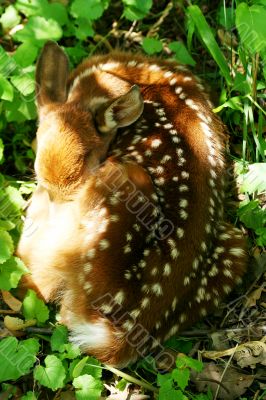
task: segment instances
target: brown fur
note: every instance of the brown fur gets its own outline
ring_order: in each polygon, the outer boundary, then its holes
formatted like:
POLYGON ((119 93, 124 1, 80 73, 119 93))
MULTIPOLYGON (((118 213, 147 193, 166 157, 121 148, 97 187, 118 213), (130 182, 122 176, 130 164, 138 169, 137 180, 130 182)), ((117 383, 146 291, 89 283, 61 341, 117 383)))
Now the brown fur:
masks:
POLYGON ((241 278, 246 266, 245 242, 239 231, 226 222, 223 210, 226 172, 224 153, 226 138, 225 129, 218 117, 212 113, 208 98, 201 85, 191 73, 171 62, 118 52, 85 60, 71 75, 66 84, 67 61, 54 43, 48 43, 44 49, 37 67, 37 81, 40 91, 38 97, 40 124, 37 134, 36 170, 38 185, 27 215, 36 225, 36 230, 29 240, 25 230, 18 247, 18 253, 32 272, 29 285, 34 285, 46 301, 60 301, 62 320, 72 332, 72 337, 83 349, 108 364, 123 366, 154 349, 168 337, 185 328, 210 312, 241 278), (81 339, 82 326, 89 331, 99 326, 99 338, 95 338, 81 339), (167 236, 159 229, 160 217, 174 229, 167 236), (130 337, 137 328, 140 336, 134 346, 130 337), (57 67, 49 58, 58 56, 61 61, 57 67), (55 88, 54 93, 46 90, 51 79, 55 88), (130 87, 137 85, 133 96, 130 87), (61 69, 63 78, 57 79, 61 69), (101 338, 102 329, 107 335, 101 338))

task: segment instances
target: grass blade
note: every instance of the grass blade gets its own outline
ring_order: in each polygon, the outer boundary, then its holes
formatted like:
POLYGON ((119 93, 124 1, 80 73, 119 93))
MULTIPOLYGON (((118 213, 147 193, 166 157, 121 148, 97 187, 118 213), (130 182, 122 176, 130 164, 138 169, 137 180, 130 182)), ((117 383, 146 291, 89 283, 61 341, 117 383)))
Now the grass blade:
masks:
POLYGON ((189 6, 187 11, 189 16, 191 17, 197 29, 199 35, 206 46, 209 52, 219 67, 222 74, 226 81, 228 85, 232 85, 232 79, 230 75, 230 71, 225 58, 218 45, 208 24, 206 20, 199 7, 195 5, 191 5, 193 6, 189 6))

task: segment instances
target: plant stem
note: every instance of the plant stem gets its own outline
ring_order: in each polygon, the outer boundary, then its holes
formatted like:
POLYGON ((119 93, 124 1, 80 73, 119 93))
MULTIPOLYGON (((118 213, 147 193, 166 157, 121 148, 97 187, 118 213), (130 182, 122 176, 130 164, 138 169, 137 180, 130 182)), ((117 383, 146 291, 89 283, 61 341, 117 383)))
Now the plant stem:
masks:
POLYGON ((146 389, 155 393, 158 393, 158 389, 151 385, 136 378, 135 378, 128 374, 114 367, 109 366, 105 366, 106 369, 112 372, 118 376, 119 376, 132 383, 134 383, 146 389))

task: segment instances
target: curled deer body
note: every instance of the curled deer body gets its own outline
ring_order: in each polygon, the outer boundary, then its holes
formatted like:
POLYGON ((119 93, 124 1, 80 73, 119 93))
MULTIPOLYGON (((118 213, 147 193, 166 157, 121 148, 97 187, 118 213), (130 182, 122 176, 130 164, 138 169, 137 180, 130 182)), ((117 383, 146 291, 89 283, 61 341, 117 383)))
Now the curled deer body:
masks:
POLYGON ((69 75, 67 57, 57 44, 49 42, 44 47, 37 65, 36 90, 40 124, 37 133, 37 150, 35 166, 37 187, 27 212, 27 220, 17 251, 31 271, 23 284, 35 289, 46 301, 57 301, 60 305, 62 322, 69 328, 71 340, 87 352, 112 365, 123 366, 139 357, 140 349, 129 340, 130 334, 138 327, 141 355, 153 350, 167 339, 212 311, 240 280, 245 270, 246 260, 245 242, 240 231, 224 220, 224 190, 226 170, 224 155, 226 137, 222 123, 213 113, 203 86, 189 71, 175 63, 118 52, 94 57, 84 62, 69 75), (27 221, 34 228, 27 230, 27 221))

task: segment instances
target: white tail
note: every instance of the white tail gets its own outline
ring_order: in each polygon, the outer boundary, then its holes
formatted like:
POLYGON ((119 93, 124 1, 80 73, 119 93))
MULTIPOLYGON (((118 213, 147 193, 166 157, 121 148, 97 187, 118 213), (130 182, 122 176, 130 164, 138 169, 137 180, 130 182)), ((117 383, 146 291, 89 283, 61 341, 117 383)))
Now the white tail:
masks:
POLYGON ((61 305, 61 320, 70 328, 72 341, 81 346, 82 350, 94 355, 106 363, 122 366, 155 349, 165 340, 203 317, 218 305, 221 299, 228 294, 244 273, 246 262, 245 242, 239 230, 224 221, 224 183, 226 176, 224 153, 226 137, 223 124, 212 111, 212 107, 201 83, 189 71, 175 63, 119 52, 93 57, 82 64, 68 77, 68 62, 64 52, 55 44, 50 42, 45 45, 37 65, 37 95, 40 123, 37 133, 37 154, 35 167, 38 184, 26 217, 36 228, 29 237, 25 228, 18 247, 18 252, 31 271, 25 283, 38 291, 46 301, 58 301, 61 305))

